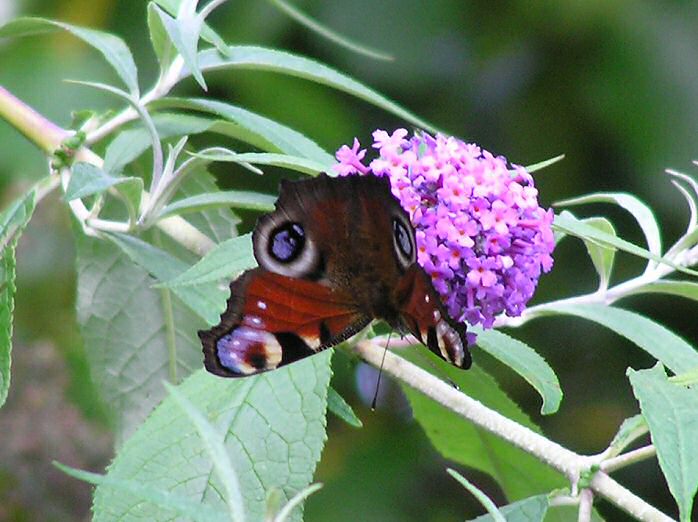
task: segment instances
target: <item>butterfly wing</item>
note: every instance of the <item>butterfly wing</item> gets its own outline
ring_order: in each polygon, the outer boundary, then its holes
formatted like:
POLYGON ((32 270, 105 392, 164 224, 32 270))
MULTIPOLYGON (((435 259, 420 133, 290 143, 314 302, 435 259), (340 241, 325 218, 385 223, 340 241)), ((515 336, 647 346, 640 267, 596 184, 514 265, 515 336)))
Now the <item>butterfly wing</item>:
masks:
POLYGON ((309 280, 290 277, 259 268, 245 272, 231 284, 231 296, 228 301, 226 310, 221 317, 221 323, 209 330, 198 332, 203 345, 205 367, 209 372, 226 377, 240 377, 274 369, 302 358, 339 343, 361 330, 370 322, 371 318, 360 312, 352 303, 352 299, 343 291, 309 280))
POLYGON ((467 349, 466 329, 464 325, 455 322, 450 316, 444 306, 438 293, 434 288, 431 279, 421 266, 415 263, 404 273, 395 290, 395 300, 398 304, 402 324, 422 343, 434 353, 448 362, 460 368, 467 369, 472 365, 471 355, 467 349))

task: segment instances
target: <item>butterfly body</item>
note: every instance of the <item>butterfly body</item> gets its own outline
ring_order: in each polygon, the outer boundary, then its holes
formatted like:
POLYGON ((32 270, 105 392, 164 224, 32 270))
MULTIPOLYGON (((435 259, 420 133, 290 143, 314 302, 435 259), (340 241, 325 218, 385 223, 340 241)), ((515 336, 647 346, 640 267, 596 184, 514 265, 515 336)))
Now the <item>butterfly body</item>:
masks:
POLYGON ((467 367, 470 361, 465 345, 465 328, 450 319, 424 270, 416 262, 416 243, 409 217, 392 195, 388 179, 371 176, 351 176, 332 178, 323 174, 314 179, 282 183, 275 211, 260 218, 253 234, 254 255, 260 267, 245 272, 231 284, 231 296, 220 323, 210 330, 198 332, 202 341, 206 369, 221 376, 236 377, 273 369, 337 344, 358 332, 374 319, 382 319, 398 331, 411 333, 438 355, 458 366, 467 367))

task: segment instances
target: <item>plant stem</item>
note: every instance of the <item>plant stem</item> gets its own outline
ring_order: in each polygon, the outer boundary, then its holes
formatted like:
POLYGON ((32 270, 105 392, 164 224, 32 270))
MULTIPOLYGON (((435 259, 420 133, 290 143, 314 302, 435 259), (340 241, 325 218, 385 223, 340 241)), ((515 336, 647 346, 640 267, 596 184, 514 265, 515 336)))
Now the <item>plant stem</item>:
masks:
POLYGON ((495 320, 495 327, 519 327, 531 320, 544 315, 549 312, 554 311, 560 306, 566 305, 589 304, 602 304, 609 305, 637 291, 644 286, 650 284, 675 271, 671 266, 663 264, 654 269, 632 279, 623 282, 602 292, 597 291, 587 294, 544 303, 527 308, 519 317, 509 317, 502 315, 495 320))
MULTIPOLYGON (((415 365, 388 351, 382 364, 383 371, 432 399, 455 413, 529 453, 567 476, 574 488, 581 472, 590 469, 592 465, 600 463, 601 456, 585 456, 577 454, 535 432, 488 408, 415 365)), ((591 482, 591 489, 638 519, 647 522, 665 522, 673 520, 617 483, 604 472, 598 471, 591 482)), ((376 367, 380 365, 384 354, 373 342, 365 340, 354 345, 354 349, 362 359, 376 367)))
POLYGON ((590 522, 592 516, 593 494, 591 490, 587 489, 583 489, 580 493, 580 501, 578 515, 578 522, 590 522))
MULTIPOLYGON (((167 95, 177 82, 184 66, 184 62, 182 56, 178 55, 164 74, 160 78, 155 86, 141 98, 140 104, 145 107, 151 102, 167 95)), ((134 108, 129 106, 117 114, 112 118, 93 131, 87 134, 85 143, 89 145, 99 141, 126 123, 137 118, 138 114, 134 108)))
POLYGON ((10 92, 0 85, 0 117, 4 119, 46 154, 52 154, 71 133, 59 127, 10 93, 10 92))
MULTIPOLYGON (((0 116, 18 130, 43 152, 48 156, 52 155, 66 138, 71 136, 72 132, 59 127, 16 97, 0 85, 0 116)), ((205 253, 215 246, 214 242, 178 215, 159 221, 156 226, 186 248, 200 255, 205 253)), ((69 202, 71 210, 80 222, 87 225, 97 231, 101 230, 125 232, 129 231, 129 224, 91 218, 90 213, 81 200, 77 199, 69 202)), ((85 161, 101 168, 103 162, 102 158, 86 147, 82 147, 76 152, 75 161, 85 161)), ((65 189, 69 173, 61 176, 65 189)), ((145 192, 143 198, 148 198, 145 192)))
POLYGON ((649 445, 606 460, 601 465, 601 469, 605 472, 610 473, 616 470, 652 457, 656 455, 656 449, 653 445, 649 445))

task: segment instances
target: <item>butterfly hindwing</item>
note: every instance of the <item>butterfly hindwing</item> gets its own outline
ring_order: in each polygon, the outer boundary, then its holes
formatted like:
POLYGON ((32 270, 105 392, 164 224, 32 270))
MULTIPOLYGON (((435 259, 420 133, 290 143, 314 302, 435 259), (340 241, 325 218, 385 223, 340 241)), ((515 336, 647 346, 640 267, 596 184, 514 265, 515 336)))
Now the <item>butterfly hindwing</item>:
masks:
POLYGON ((472 363, 471 357, 467 347, 466 331, 464 326, 452 320, 445 308, 438 293, 435 289, 430 278, 423 268, 415 263, 403 275, 396 288, 396 301, 401 303, 400 310, 401 318, 404 325, 417 339, 434 353, 448 362, 458 367, 466 369, 470 367, 472 363))
POLYGON ((205 365, 208 371, 226 377, 239 377, 274 369, 339 343, 362 329, 371 320, 353 306, 351 298, 345 293, 313 281, 289 277, 260 268, 245 272, 231 284, 231 296, 228 301, 226 310, 221 316, 221 323, 209 330, 198 332, 203 345, 205 365))

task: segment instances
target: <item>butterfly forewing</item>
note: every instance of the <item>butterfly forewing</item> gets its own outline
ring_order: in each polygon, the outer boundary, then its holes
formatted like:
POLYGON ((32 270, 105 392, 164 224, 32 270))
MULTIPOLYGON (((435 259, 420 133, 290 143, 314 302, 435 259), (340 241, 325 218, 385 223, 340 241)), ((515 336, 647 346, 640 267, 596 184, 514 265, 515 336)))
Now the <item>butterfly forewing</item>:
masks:
POLYGON ((349 337, 363 328, 370 320, 353 307, 349 298, 346 294, 315 282, 290 277, 257 268, 246 272, 231 284, 231 296, 219 325, 207 331, 198 332, 203 344, 205 365, 208 371, 218 375, 229 377, 243 376, 274 369, 334 345, 349 337))

